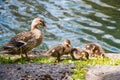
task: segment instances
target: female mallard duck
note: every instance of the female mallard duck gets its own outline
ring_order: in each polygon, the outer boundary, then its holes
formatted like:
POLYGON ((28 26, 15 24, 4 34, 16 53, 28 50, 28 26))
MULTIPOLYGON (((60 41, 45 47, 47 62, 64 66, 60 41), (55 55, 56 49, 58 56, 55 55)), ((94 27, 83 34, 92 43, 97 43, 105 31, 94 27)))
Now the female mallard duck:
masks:
POLYGON ((11 39, 8 43, 3 46, 3 51, 1 52, 0 53, 13 54, 21 54, 22 53, 23 54, 24 53, 26 57, 28 57, 27 54, 30 50, 36 47, 41 44, 41 43, 43 39, 43 35, 41 31, 39 30, 39 26, 41 26, 46 27, 44 22, 42 18, 36 17, 38 18, 35 18, 32 22, 31 26, 31 30, 28 32, 23 32, 19 33, 15 36, 11 38, 11 39))
POLYGON ((83 51, 84 51, 88 52, 90 57, 99 57, 97 56, 105 57, 105 55, 104 51, 101 46, 95 43, 91 43, 87 44, 82 47, 83 51))
POLYGON ((71 55, 74 60, 83 59, 89 59, 89 55, 88 52, 83 51, 80 47, 74 47, 73 49, 72 47, 71 54, 71 55))
POLYGON ((70 53, 71 51, 71 44, 70 40, 65 40, 64 43, 64 45, 59 45, 54 47, 48 51, 47 51, 46 55, 48 56, 57 57, 57 61, 59 62, 60 61, 60 57, 63 55, 66 55, 70 53))

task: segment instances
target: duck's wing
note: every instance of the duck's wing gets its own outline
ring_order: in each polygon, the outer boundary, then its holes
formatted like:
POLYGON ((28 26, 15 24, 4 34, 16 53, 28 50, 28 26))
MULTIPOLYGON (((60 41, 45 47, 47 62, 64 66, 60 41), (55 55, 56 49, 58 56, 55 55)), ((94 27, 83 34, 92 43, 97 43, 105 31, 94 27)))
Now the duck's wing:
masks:
POLYGON ((20 41, 27 42, 32 39, 34 38, 34 34, 31 32, 24 32, 20 33, 15 36, 11 38, 10 42, 16 42, 20 41))
POLYGON ((24 32, 20 33, 13 37, 11 39, 5 46, 4 44, 4 49, 12 49, 16 47, 18 48, 27 44, 31 42, 31 44, 34 43, 34 34, 31 32, 24 32))

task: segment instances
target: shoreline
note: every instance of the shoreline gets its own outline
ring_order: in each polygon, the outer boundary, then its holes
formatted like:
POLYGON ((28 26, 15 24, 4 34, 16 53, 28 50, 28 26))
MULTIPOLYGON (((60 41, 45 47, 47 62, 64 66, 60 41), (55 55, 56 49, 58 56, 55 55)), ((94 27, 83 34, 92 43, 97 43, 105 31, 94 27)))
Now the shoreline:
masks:
MULTIPOLYGON (((21 78, 20 76, 22 76, 22 74, 25 75, 27 75, 24 71, 24 73, 21 72, 21 70, 28 70, 28 72, 30 71, 34 71, 35 73, 39 71, 38 70, 37 71, 38 66, 44 69, 42 72, 43 73, 45 73, 43 74, 45 75, 41 74, 41 70, 40 72, 40 76, 41 75, 45 77, 47 72, 48 74, 49 72, 50 74, 49 76, 47 73, 48 78, 51 80, 57 79, 57 77, 54 77, 52 76, 55 75, 57 72, 57 76, 59 75, 58 79, 59 78, 60 79, 64 74, 64 78, 67 77, 71 79, 72 72, 72 68, 76 66, 72 64, 67 63, 69 64, 67 65, 59 63, 61 64, 56 64, 52 63, 54 64, 49 63, 51 64, 44 63, 40 64, 31 63, 27 64, 22 64, 22 66, 19 64, 0 64, 0 72, 2 72, 2 74, 0 76, 8 76, 7 78, 9 78, 9 76, 8 75, 12 73, 5 73, 10 71, 6 70, 10 68, 13 72, 14 73, 15 68, 17 70, 20 66, 20 70, 18 70, 19 73, 17 74, 12 74, 15 76, 10 77, 16 78, 15 75, 18 76, 17 75, 21 78), (58 71, 53 74, 51 74, 50 71, 52 69, 56 70, 58 71), (66 69, 66 65, 69 69, 70 70, 65 71, 66 69), (42 66, 46 66, 47 68, 43 68, 42 66), (43 71, 46 70, 47 70, 48 69, 48 72, 43 71), (29 64, 30 66, 30 67, 28 66, 29 64), (32 66, 36 65, 35 66, 35 67, 32 66), (14 67, 17 66, 19 67, 14 67), (56 68, 54 67, 57 66, 56 68), (71 67, 70 65, 72 65, 71 67), (34 70, 35 68, 36 70, 34 70), (21 74, 19 74, 20 72, 21 74), (5 66, 7 67, 4 67, 5 66)), ((97 65, 95 66, 87 66, 87 71, 85 76, 85 80, 94 80, 92 79, 97 80, 119 80, 120 78, 120 65, 116 66, 105 65, 101 66, 102 65, 97 65)), ((33 51, 31 52, 30 52, 29 56, 32 57, 45 57, 44 55, 45 51, 39 51, 41 52, 33 51)), ((114 59, 120 59, 120 54, 116 53, 106 53, 106 57, 108 57, 114 59)), ((20 56, 18 55, 10 55, 11 58, 20 58, 20 56)), ((34 76, 34 74, 30 72, 30 73, 28 74, 32 76, 34 76)), ((28 76, 28 80, 29 78, 29 76, 28 76)), ((8 79, 11 80, 13 79, 8 79)), ((67 80, 69 80, 68 78, 67 80)), ((31 80, 31 77, 30 78, 31 80)))

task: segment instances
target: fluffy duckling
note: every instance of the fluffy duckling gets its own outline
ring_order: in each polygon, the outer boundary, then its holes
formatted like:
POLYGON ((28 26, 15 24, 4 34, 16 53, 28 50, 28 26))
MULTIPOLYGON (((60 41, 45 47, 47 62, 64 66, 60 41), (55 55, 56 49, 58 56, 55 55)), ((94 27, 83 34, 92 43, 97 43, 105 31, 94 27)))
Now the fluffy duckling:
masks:
POLYGON ((64 43, 64 45, 59 45, 54 47, 48 51, 47 51, 46 55, 48 56, 57 57, 57 61, 59 62, 60 61, 60 57, 63 55, 66 55, 70 53, 71 51, 71 44, 70 40, 65 40, 64 43))
POLYGON ((39 26, 41 26, 45 28, 46 28, 46 26, 42 18, 36 17, 38 18, 35 18, 32 22, 31 26, 31 30, 27 32, 23 32, 19 33, 15 36, 11 38, 11 39, 8 43, 3 46, 3 51, 0 52, 0 53, 13 54, 21 54, 22 57, 23 52, 27 58, 28 57, 27 53, 32 49, 36 47, 41 44, 41 43, 43 39, 43 35, 41 31, 39 30, 39 26))
POLYGON ((80 47, 74 47, 73 49, 72 47, 71 54, 71 55, 74 60, 83 59, 89 59, 89 55, 88 52, 83 51, 80 47))
POLYGON ((99 57, 97 56, 105 57, 105 55, 104 51, 101 46, 95 43, 90 43, 88 44, 87 44, 82 47, 83 51, 88 52, 90 57, 99 57))

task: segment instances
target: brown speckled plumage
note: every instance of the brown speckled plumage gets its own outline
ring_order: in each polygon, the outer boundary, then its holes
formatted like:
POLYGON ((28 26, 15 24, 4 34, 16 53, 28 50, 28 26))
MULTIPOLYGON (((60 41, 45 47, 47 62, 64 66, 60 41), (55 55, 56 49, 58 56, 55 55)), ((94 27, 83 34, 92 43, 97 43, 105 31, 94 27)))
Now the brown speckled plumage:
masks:
POLYGON ((90 57, 99 57, 97 56, 105 57, 105 55, 104 51, 101 46, 95 43, 89 43, 85 45, 81 48, 85 51, 88 52, 90 57))
POLYGON ((89 59, 89 55, 88 52, 83 51, 80 47, 73 47, 71 51, 71 55, 73 59, 77 60, 78 59, 89 59))
POLYGON ((64 45, 59 45, 54 47, 48 51, 47 51, 46 55, 48 56, 57 57, 58 63, 60 61, 60 57, 63 55, 66 55, 70 53, 71 51, 71 45, 70 40, 65 40, 64 43, 64 45))
POLYGON ((4 48, 3 52, 9 54, 21 54, 22 53, 23 55, 23 52, 26 56, 27 58, 27 53, 32 49, 36 47, 41 44, 41 43, 43 39, 43 35, 41 31, 39 30, 39 26, 41 26, 46 27, 42 18, 36 17, 38 18, 35 18, 32 22, 31 26, 31 30, 28 32, 23 32, 19 33, 15 36, 11 38, 11 39, 8 43, 3 46, 3 50, 4 48))

